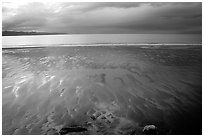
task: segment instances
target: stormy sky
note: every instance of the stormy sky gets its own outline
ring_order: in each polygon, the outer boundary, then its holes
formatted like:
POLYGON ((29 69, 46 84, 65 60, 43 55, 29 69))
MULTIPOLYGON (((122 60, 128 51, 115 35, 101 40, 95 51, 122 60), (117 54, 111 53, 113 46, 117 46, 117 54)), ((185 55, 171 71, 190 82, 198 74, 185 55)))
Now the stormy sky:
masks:
POLYGON ((90 3, 86 2, 84 3, 54 2, 31 2, 23 3, 3 2, 2 9, 2 30, 27 31, 59 32, 68 33, 109 33, 115 34, 120 33, 132 33, 155 34, 201 34, 202 28, 202 3, 183 3, 185 2, 177 3, 141 3, 135 2, 131 3, 125 2, 104 2, 90 3))

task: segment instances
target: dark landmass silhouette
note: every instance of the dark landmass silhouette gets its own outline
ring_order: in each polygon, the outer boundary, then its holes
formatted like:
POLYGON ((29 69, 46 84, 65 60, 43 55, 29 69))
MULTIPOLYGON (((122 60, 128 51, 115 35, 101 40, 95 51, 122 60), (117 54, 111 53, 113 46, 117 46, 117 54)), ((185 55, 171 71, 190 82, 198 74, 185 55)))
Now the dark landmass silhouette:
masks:
POLYGON ((28 32, 20 31, 2 31, 2 36, 15 36, 30 35, 55 35, 68 34, 66 33, 59 33, 51 32, 53 33, 47 32, 38 32, 32 31, 28 32))

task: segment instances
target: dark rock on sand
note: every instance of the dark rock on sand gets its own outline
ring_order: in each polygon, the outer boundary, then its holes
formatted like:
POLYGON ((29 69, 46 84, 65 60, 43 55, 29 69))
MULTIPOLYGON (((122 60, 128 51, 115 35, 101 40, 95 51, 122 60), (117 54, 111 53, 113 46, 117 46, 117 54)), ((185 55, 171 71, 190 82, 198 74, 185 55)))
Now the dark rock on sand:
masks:
POLYGON ((60 135, 64 135, 72 132, 82 132, 87 131, 87 129, 83 127, 79 126, 75 126, 77 127, 71 127, 63 128, 59 131, 60 135))
POLYGON ((157 133, 157 127, 154 125, 148 125, 143 128, 143 133, 145 133, 147 135, 156 135, 157 133))

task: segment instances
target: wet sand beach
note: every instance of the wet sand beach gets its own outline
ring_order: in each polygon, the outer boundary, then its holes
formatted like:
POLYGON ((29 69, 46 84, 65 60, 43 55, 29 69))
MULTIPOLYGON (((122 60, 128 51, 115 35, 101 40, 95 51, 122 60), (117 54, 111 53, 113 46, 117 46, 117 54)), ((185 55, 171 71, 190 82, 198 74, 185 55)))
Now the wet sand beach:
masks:
POLYGON ((52 47, 30 48, 14 48, 2 50, 2 134, 66 134, 144 134, 142 130, 144 126, 154 124, 158 129, 158 134, 201 134, 202 128, 202 53, 201 46, 187 46, 172 45, 168 46, 98 46, 52 47))

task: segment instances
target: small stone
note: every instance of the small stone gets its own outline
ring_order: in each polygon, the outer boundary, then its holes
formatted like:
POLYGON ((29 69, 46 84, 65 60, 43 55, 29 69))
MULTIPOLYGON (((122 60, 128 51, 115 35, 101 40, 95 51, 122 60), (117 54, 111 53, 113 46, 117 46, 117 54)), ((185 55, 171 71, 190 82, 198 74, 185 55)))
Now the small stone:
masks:
POLYGON ((95 116, 91 116, 89 117, 93 120, 96 120, 96 117, 95 116))
POLYGON ((72 127, 62 128, 59 133, 61 134, 59 135, 63 135, 74 132, 82 132, 87 131, 87 129, 83 127, 77 126, 76 127, 72 127))
POLYGON ((156 135, 157 133, 157 127, 154 125, 148 125, 143 128, 143 132, 147 135, 156 135))
POLYGON ((114 118, 113 115, 113 113, 112 115, 111 113, 107 115, 107 117, 114 118))
POLYGON ((90 122, 85 123, 89 126, 91 126, 93 124, 90 122))
POLYGON ((105 122, 109 124, 112 123, 110 120, 106 119, 105 122))
POLYGON ((104 116, 102 116, 101 119, 106 119, 106 117, 104 116))

